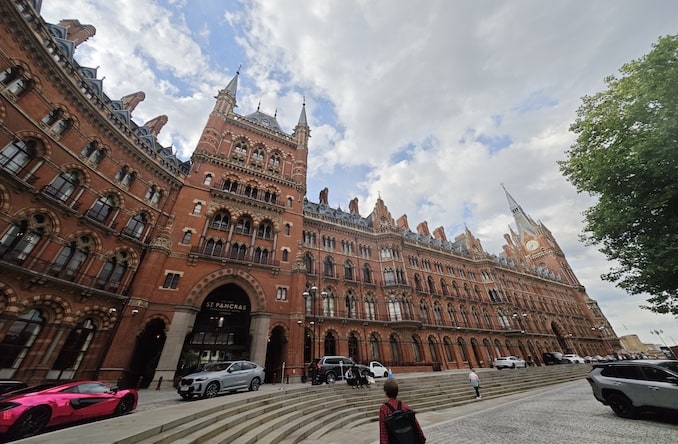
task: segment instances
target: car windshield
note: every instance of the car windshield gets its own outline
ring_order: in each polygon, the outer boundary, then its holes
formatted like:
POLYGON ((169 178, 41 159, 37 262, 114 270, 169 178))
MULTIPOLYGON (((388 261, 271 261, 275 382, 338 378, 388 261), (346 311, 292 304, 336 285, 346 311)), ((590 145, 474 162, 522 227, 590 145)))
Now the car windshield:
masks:
POLYGON ((666 361, 668 362, 663 362, 658 364, 658 365, 666 368, 674 372, 678 373, 678 361, 666 361))
POLYGON ((203 372, 207 372, 222 371, 227 369, 232 363, 233 362, 213 362, 215 363, 210 363, 205 365, 202 370, 203 372))

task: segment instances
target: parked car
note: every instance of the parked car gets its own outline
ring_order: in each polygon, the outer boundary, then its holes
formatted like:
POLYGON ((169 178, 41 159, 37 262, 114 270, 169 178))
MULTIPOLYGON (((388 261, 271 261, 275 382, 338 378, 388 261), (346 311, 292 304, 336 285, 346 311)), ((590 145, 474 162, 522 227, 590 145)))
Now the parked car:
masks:
POLYGON ((357 366, 362 375, 366 370, 369 374, 369 367, 355 363, 351 358, 340 356, 323 356, 312 361, 309 367, 309 373, 313 385, 325 383, 332 384, 339 380, 343 379, 347 368, 357 366))
POLYGON ((20 439, 35 435, 48 428, 76 423, 86 422, 91 420, 130 413, 137 407, 138 395, 136 390, 128 389, 124 390, 98 381, 78 381, 61 384, 44 384, 12 391, 0 397, 0 435, 11 440, 20 439))
POLYGON ((592 357, 592 362, 605 362, 605 358, 604 358, 600 355, 596 355, 592 357))
POLYGON ((375 378, 382 377, 388 377, 388 369, 379 362, 377 361, 372 361, 367 365, 368 369, 369 367, 370 375, 375 378))
POLYGON ((10 380, 0 380, 0 395, 16 390, 21 389, 28 387, 28 385, 22 381, 10 380))
POLYGON ((543 352, 542 359, 545 365, 549 365, 560 364, 570 363, 570 361, 564 358, 562 353, 558 352, 543 352))
POLYGON ((189 399, 193 397, 212 398, 219 394, 241 390, 257 391, 264 380, 264 369, 256 363, 250 361, 240 360, 238 361, 221 361, 208 363, 204 365, 201 371, 187 375, 180 379, 177 391, 182 398, 189 399))
POLYGON ((580 356, 577 354, 566 354, 562 357, 572 363, 585 363, 585 359, 580 356))
POLYGON ((526 368, 527 366, 526 361, 519 358, 515 356, 503 356, 501 357, 497 357, 493 362, 493 366, 500 370, 504 368, 515 368, 519 367, 526 368))
POLYGON ((642 411, 666 411, 678 416, 678 360, 626 360, 613 362, 594 364, 586 379, 590 384, 595 398, 603 404, 610 406, 617 416, 624 418, 636 418, 642 411))

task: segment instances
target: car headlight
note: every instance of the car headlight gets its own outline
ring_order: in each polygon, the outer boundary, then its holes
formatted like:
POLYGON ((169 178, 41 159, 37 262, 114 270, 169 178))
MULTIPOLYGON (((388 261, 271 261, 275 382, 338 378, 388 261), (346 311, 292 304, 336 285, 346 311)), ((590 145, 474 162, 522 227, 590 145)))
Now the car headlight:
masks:
POLYGON ((208 378, 206 377, 197 377, 199 378, 195 378, 196 383, 197 382, 200 382, 208 380, 208 378))

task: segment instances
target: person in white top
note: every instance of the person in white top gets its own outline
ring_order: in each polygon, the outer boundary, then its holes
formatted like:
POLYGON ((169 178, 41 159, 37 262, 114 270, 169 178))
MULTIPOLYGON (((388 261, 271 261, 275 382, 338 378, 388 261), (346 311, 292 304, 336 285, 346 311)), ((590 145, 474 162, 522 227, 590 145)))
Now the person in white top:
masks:
POLYGON ((475 389, 476 399, 480 399, 482 398, 479 391, 479 387, 480 379, 479 377, 471 367, 470 369, 469 378, 471 386, 475 389))

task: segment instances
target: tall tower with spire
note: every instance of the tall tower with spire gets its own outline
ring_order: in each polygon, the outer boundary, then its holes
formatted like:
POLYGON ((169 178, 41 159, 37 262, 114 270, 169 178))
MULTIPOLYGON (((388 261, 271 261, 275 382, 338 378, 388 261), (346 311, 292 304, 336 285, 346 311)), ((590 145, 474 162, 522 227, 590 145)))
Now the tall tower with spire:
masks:
POLYGON ((523 209, 502 184, 517 230, 516 232, 509 226, 510 236, 505 236, 509 244, 503 250, 511 256, 518 256, 513 258, 515 263, 522 263, 526 267, 546 273, 551 272, 565 281, 573 285, 581 285, 572 270, 562 250, 549 229, 540 221, 534 221, 523 209))

